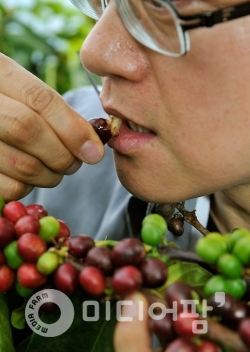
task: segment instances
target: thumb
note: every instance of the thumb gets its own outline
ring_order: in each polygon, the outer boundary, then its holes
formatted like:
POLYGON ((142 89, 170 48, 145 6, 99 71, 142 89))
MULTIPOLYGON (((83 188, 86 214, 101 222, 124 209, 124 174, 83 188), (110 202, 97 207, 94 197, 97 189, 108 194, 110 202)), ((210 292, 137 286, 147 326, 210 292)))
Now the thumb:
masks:
POLYGON ((148 352, 152 352, 151 345, 151 338, 149 328, 148 307, 148 303, 145 297, 141 294, 137 292, 132 295, 126 297, 117 307, 121 307, 122 305, 122 310, 120 316, 118 316, 118 322, 116 326, 114 337, 114 344, 116 352, 141 352, 139 351, 148 352))

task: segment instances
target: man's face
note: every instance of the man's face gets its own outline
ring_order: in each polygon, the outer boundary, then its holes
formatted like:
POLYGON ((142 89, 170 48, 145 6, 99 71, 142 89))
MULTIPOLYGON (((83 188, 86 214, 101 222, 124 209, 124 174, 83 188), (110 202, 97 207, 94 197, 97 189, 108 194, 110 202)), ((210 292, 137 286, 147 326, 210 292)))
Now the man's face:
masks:
MULTIPOLYGON (((108 6, 82 47, 81 58, 86 68, 103 77, 103 89, 101 95, 101 101, 107 113, 122 117, 124 121, 118 137, 113 138, 109 144, 113 149, 118 176, 123 184, 130 192, 143 199, 155 202, 176 202, 193 197, 211 193, 250 180, 250 58, 250 16, 220 24, 210 28, 200 28, 189 31, 191 50, 185 56, 178 58, 171 58, 155 52, 138 43, 126 30, 117 10, 114 0, 111 0, 108 6)), ((224 1, 213 3, 195 1, 177 0, 178 8, 181 13, 190 13, 216 9, 232 4, 224 1)))

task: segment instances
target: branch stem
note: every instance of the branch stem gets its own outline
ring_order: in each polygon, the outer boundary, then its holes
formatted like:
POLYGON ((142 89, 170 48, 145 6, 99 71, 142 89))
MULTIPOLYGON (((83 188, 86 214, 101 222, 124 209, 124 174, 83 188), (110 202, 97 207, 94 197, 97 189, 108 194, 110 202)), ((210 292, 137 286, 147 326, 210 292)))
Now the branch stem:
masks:
POLYGON ((205 236, 210 233, 209 232, 202 224, 201 224, 197 218, 196 214, 196 210, 191 211, 187 211, 184 205, 184 202, 181 202, 176 204, 176 207, 178 210, 182 215, 184 219, 184 221, 188 223, 195 228, 202 234, 205 236))

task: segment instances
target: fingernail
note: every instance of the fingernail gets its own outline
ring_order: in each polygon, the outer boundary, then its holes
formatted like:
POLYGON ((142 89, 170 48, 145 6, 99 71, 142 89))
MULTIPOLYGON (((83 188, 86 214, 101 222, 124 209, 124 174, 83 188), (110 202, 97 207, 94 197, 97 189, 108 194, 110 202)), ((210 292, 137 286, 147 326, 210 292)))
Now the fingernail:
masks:
POLYGON ((65 172, 64 171, 64 175, 71 175, 75 173, 82 165, 82 161, 76 160, 74 164, 65 172))
POLYGON ((101 160, 101 159, 103 155, 103 149, 96 143, 92 141, 87 141, 83 146, 80 152, 80 156, 82 161, 93 164, 96 163, 101 160))

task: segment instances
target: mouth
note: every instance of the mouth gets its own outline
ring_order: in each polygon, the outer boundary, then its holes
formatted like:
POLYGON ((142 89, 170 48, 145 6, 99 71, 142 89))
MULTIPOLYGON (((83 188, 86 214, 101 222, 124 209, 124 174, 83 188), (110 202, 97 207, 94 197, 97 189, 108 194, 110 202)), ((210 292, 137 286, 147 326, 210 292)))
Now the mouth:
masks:
POLYGON ((129 121, 127 121, 126 124, 128 128, 136 132, 145 133, 145 134, 152 133, 154 133, 151 130, 145 127, 139 125, 133 122, 129 121))
POLYGON ((123 116, 114 113, 113 117, 118 115, 122 122, 118 132, 118 135, 110 139, 108 143, 109 146, 121 155, 132 155, 135 153, 139 153, 143 151, 146 147, 148 148, 149 143, 156 137, 156 133, 146 127, 136 123, 133 121, 129 120, 123 116))
POLYGON ((107 114, 108 116, 120 121, 118 131, 120 127, 120 125, 126 126, 129 130, 140 133, 147 134, 154 134, 156 133, 146 127, 136 123, 134 121, 128 120, 130 119, 126 117, 126 115, 121 114, 118 110, 106 107, 103 106, 104 110, 107 114))

